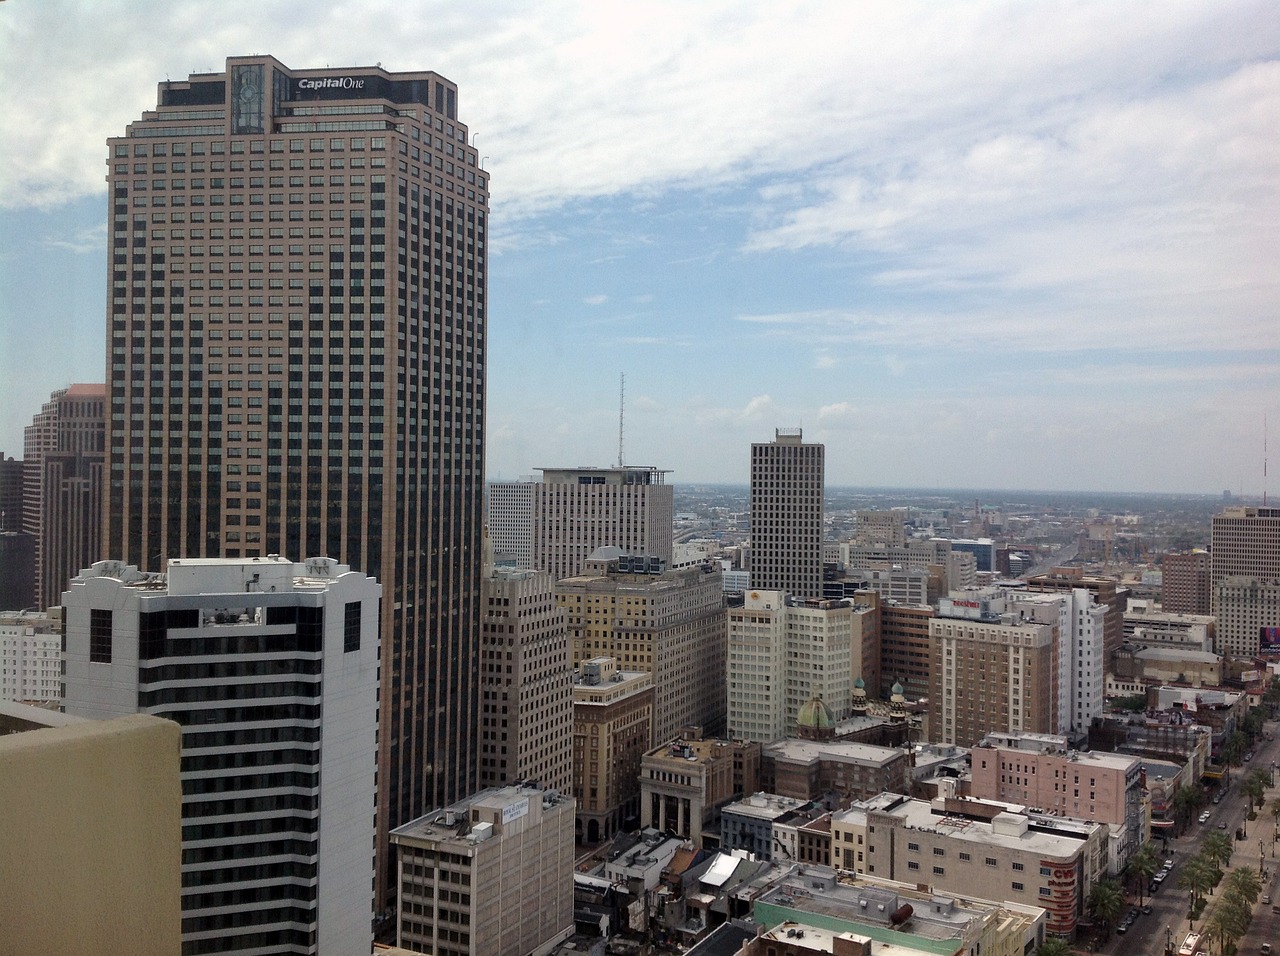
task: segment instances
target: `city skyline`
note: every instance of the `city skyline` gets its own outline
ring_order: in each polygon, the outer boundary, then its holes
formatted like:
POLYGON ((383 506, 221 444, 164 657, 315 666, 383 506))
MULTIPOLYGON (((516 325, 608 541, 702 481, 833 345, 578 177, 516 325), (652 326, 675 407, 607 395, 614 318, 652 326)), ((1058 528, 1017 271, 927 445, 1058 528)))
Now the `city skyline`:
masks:
POLYGON ((102 142, 154 103, 156 80, 219 67, 225 56, 268 50, 285 62, 413 69, 425 61, 467 91, 467 117, 486 170, 494 174, 487 479, 514 479, 547 465, 610 465, 618 455, 619 373, 627 373, 625 459, 672 470, 673 483, 748 481, 749 446, 788 426, 827 446, 827 485, 1261 493, 1265 417, 1279 420, 1280 340, 1273 327, 1280 163, 1271 146, 1280 116, 1280 20, 1265 3, 1025 6, 817 4, 793 8, 651 4, 468 5, 427 12, 332 3, 241 10, 225 19, 193 5, 18 5, 0 22, 11 107, 0 121, 0 236, 4 242, 0 329, 0 451, 19 454, 22 428, 54 389, 105 379, 106 210, 102 142))

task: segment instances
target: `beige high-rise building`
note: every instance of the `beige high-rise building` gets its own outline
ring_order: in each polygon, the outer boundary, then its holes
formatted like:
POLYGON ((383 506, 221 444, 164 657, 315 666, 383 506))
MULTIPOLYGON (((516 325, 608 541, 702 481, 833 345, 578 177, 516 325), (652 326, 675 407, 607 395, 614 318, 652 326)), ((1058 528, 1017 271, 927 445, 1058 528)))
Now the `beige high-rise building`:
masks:
POLYGON ((850 600, 796 599, 779 591, 752 590, 746 593, 743 606, 728 609, 728 735, 734 739, 767 743, 796 733, 798 713, 812 698, 819 697, 838 721, 848 716, 855 672, 854 634, 861 651, 862 617, 856 613, 850 600))
POLYGON ((906 547, 905 526, 905 512, 898 510, 859 510, 856 514, 856 526, 855 539, 856 543, 869 546, 906 547))
POLYGON ((1261 645, 1261 627, 1280 628, 1280 618, 1262 624, 1266 600, 1260 607, 1254 598, 1280 582, 1280 508, 1236 506, 1226 508, 1212 519, 1211 540, 1211 586, 1212 610, 1218 621, 1217 634, 1219 652, 1232 657, 1249 657, 1258 653, 1261 645), (1251 579, 1258 583, 1250 586, 1239 580, 1228 583, 1228 578, 1251 579))
POLYGON ((1264 649, 1270 652, 1280 649, 1280 580, 1260 580, 1254 577, 1233 575, 1221 579, 1214 587, 1219 652, 1227 656, 1248 657, 1264 649))
POLYGON ((24 433, 24 531, 32 536, 35 548, 36 600, 39 610, 57 605, 69 580, 82 568, 101 558, 102 503, 106 417, 104 384, 77 384, 55 391, 24 433))
POLYGON ((824 445, 803 443, 801 429, 776 429, 774 442, 752 443, 750 470, 750 587, 757 590, 780 590, 802 597, 821 597, 823 590, 824 445))
POLYGON ((582 662, 573 690, 574 710, 573 747, 573 792, 577 805, 576 836, 592 844, 612 837, 627 826, 628 821, 639 818, 639 775, 642 756, 651 747, 654 691, 652 677, 648 672, 621 672, 612 658, 600 658, 582 662))
POLYGON ((385 831, 474 791, 478 777, 477 700, 486 373, 488 178, 459 114, 457 85, 433 71, 392 73, 377 66, 294 70, 268 55, 229 57, 223 69, 159 84, 157 104, 108 142, 108 470, 102 553, 150 572, 169 558, 329 555, 382 581, 379 904, 386 906, 391 874, 385 831))
POLYGON ((552 579, 545 571, 491 570, 482 580, 482 607, 480 683, 480 781, 482 788, 528 782, 567 793, 571 785, 572 683, 573 677, 564 611, 556 605, 552 579))
POLYGON ((968 617, 934 617, 929 622, 929 637, 932 648, 929 701, 929 722, 932 738, 938 742, 972 747, 990 731, 1022 731, 1045 734, 1057 733, 1059 724, 1059 648, 1061 608, 1057 602, 1026 601, 1004 609, 1003 603, 977 599, 970 602, 952 601, 953 613, 961 613, 961 604, 970 604, 968 617))
POLYGON ((719 566, 707 565, 669 570, 659 558, 618 554, 618 548, 602 548, 579 575, 556 583, 556 601, 566 612, 575 667, 597 657, 613 657, 621 670, 650 672, 655 687, 653 741, 672 739, 686 726, 699 726, 709 734, 722 733, 725 722, 726 633, 724 596, 719 566))
MULTIPOLYGON (((668 472, 651 466, 622 466, 598 468, 541 468, 542 480, 532 484, 531 505, 531 567, 549 571, 555 581, 580 574, 587 560, 601 547, 614 547, 627 554, 654 556, 671 564, 674 511, 673 487, 665 483, 668 472)), ((523 499, 517 489, 490 487, 491 503, 508 502, 502 522, 519 528, 518 510, 523 499)), ((522 551, 515 541, 510 547, 518 556, 522 551)))

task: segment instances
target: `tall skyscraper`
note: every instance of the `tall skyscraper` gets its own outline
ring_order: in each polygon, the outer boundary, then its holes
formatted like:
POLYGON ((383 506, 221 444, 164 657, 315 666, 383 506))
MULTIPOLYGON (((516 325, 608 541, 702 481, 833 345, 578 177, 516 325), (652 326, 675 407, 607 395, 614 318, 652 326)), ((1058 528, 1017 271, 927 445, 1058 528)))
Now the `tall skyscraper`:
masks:
POLYGON ((674 510, 673 487, 665 483, 667 472, 651 466, 620 466, 599 468, 543 468, 541 481, 494 482, 488 486, 489 508, 487 518, 496 552, 514 559, 517 567, 549 571, 555 581, 579 574, 597 548, 614 546, 629 554, 654 556, 671 563, 674 510))
POLYGON ((0 532, 21 532, 23 527, 24 471, 24 462, 0 453, 0 532))
POLYGON ((771 443, 753 443, 751 451, 750 492, 751 524, 750 588, 758 590, 783 590, 800 597, 818 597, 822 595, 822 554, 824 499, 824 445, 802 443, 802 429, 778 429, 771 443))
POLYGON ((1211 521, 1211 579, 1212 611, 1217 620, 1218 652, 1234 657, 1248 657, 1258 653, 1264 639, 1271 648, 1280 643, 1280 614, 1276 610, 1275 596, 1280 590, 1280 508, 1236 506, 1226 508, 1211 521))
POLYGON ((64 597, 66 648, 66 713, 101 719, 144 712, 181 724, 183 956, 217 952, 301 954, 369 952, 372 942, 378 678, 378 582, 328 558, 299 563, 274 558, 171 560, 166 575, 147 575, 119 562, 101 561, 72 581, 64 597))
MULTIPOLYGON (((473 792, 477 778, 476 701, 483 486, 488 179, 457 115, 457 86, 434 72, 390 73, 378 67, 292 70, 270 56, 229 57, 224 71, 159 84, 158 105, 109 142, 109 468, 103 554, 154 571, 171 557, 331 556, 383 582, 379 797, 381 849, 389 829, 473 792)), ((382 854, 380 901, 394 886, 382 854)))
POLYGON ((105 429, 105 386, 101 384, 77 384, 54 392, 24 432, 24 530, 33 537, 35 554, 36 602, 41 609, 56 605, 70 578, 100 557, 105 429))

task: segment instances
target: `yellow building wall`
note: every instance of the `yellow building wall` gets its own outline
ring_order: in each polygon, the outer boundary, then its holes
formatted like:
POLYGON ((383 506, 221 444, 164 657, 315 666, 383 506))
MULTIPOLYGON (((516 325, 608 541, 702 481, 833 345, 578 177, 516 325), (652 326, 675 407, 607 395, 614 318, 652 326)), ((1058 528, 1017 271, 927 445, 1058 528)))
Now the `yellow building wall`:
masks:
POLYGON ((181 839, 180 728, 175 722, 137 714, 106 721, 90 721, 0 736, 0 950, 6 953, 74 952, 78 956, 178 956, 181 948, 181 839))

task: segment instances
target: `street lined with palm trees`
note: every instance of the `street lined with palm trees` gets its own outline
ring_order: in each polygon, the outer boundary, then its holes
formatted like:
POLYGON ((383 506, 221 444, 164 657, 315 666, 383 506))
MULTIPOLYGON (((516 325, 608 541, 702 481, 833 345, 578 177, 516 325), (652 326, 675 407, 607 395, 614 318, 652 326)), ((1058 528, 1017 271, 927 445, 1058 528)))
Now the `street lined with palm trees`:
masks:
MULTIPOLYGON (((1136 852, 1120 880, 1105 880, 1094 886, 1085 907, 1094 924, 1094 934, 1059 952, 1101 952, 1111 956, 1163 956, 1176 953, 1190 930, 1201 934, 1201 952, 1221 956, 1234 943, 1236 954, 1260 953, 1262 944, 1280 941, 1280 863, 1276 858, 1280 826, 1280 784, 1276 772, 1280 749, 1274 733, 1266 734, 1261 714, 1255 711, 1246 727, 1255 737, 1252 743, 1239 731, 1222 747, 1229 774, 1212 805, 1201 786, 1183 786, 1171 798, 1178 836, 1156 843, 1157 837, 1136 852), (1231 766, 1248 767, 1231 774, 1231 766)), ((1054 951, 1041 946, 1040 956, 1055 956, 1054 951)))

